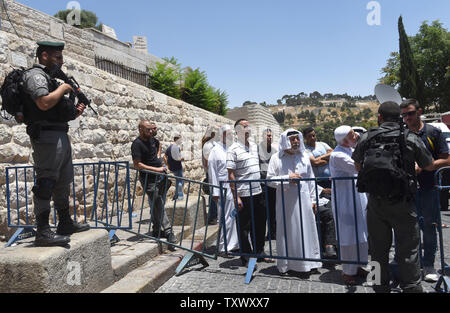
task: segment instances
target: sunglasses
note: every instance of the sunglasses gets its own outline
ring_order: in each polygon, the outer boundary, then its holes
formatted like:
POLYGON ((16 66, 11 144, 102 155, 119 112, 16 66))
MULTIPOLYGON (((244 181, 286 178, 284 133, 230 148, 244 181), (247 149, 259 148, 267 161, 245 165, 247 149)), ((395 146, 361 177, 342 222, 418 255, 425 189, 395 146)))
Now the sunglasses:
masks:
POLYGON ((410 111, 412 112, 408 112, 401 115, 403 117, 401 118, 406 118, 407 116, 411 117, 416 115, 417 111, 410 111))

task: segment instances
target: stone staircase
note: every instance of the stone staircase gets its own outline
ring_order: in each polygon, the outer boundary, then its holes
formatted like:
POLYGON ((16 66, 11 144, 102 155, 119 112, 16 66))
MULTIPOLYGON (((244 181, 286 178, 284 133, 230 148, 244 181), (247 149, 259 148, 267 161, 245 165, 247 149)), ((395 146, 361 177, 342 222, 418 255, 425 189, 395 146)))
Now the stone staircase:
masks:
MULTIPOLYGON (((119 230, 115 233, 120 240, 111 247, 107 231, 103 230, 93 230, 71 236, 70 247, 40 248, 34 247, 34 238, 26 239, 9 248, 0 245, 0 293, 18 292, 37 293, 51 293, 55 292, 86 293, 98 292, 109 293, 132 293, 153 292, 174 275, 177 267, 188 252, 180 248, 170 251, 167 244, 137 235, 140 225, 142 234, 147 233, 150 227, 148 205, 146 210, 142 211, 142 220, 140 210, 134 212, 132 219, 134 228, 130 231, 119 230), (76 268, 72 268, 70 264, 78 265, 78 277, 76 268), (75 283, 71 284, 73 277, 75 283)), ((216 245, 219 226, 204 225, 204 214, 197 214, 197 198, 188 203, 186 212, 183 216, 186 223, 184 228, 175 220, 173 230, 178 239, 178 244, 185 248, 199 251, 216 245), (203 244, 206 237, 206 248, 203 244)), ((166 208, 170 220, 172 216, 169 208, 184 211, 184 204, 167 203, 166 208)), ((205 202, 201 202, 199 211, 205 212, 203 206, 205 202)), ((123 214, 123 220, 127 220, 129 215, 123 214)))
MULTIPOLYGON (((143 237, 138 236, 127 231, 119 230, 116 234, 121 240, 111 247, 112 265, 115 283, 103 291, 103 293, 149 293, 155 291, 174 275, 177 267, 188 251, 178 248, 174 251, 170 251, 167 244, 162 243, 143 237)), ((202 201, 197 215, 197 200, 193 200, 188 203, 185 220, 185 227, 179 226, 173 226, 173 231, 179 242, 183 235, 182 247, 199 251, 202 250, 206 232, 206 239, 207 247, 216 246, 219 225, 206 226, 204 222, 204 209, 205 201, 202 201), (192 235, 195 227, 195 236, 192 235), (197 216, 197 223, 194 222, 197 216)), ((185 202, 177 203, 175 210, 175 225, 182 224, 185 202)), ((149 229, 149 213, 144 210, 141 225, 141 233, 146 233, 149 229)), ((140 208, 133 217, 133 232, 138 232, 140 216, 140 208)), ((170 221, 174 208, 174 202, 166 203, 166 211, 170 221)), ((129 217, 124 215, 124 219, 129 217)))

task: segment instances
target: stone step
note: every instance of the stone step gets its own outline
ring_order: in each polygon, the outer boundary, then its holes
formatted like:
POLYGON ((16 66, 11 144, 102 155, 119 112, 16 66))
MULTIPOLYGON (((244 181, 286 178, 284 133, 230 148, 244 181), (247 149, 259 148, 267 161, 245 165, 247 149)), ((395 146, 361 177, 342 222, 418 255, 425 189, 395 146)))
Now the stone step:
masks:
MULTIPOLYGON (((183 258, 188 252, 186 250, 178 249, 176 251, 160 255, 134 270, 108 288, 102 291, 102 293, 153 293, 166 282, 175 275, 176 268, 180 263, 183 258)), ((219 229, 217 225, 213 226, 208 226, 208 232, 206 241, 207 247, 215 246, 219 229)), ((199 251, 203 251, 203 240, 206 229, 206 227, 204 227, 195 232, 195 238, 203 238, 200 240, 194 240, 194 250, 199 251)), ((182 246, 185 247, 190 248, 192 241, 192 236, 190 236, 183 242, 182 246)))
MULTIPOLYGON (((132 271, 143 265, 152 259, 166 251, 168 247, 167 245, 161 244, 156 241, 136 234, 145 234, 149 231, 150 221, 150 214, 148 209, 142 211, 142 222, 140 222, 141 218, 140 211, 133 213, 132 224, 133 228, 129 231, 125 230, 117 230, 116 235, 120 241, 111 247, 111 258, 115 281, 120 280, 132 271)), ((183 238, 187 238, 192 234, 191 226, 186 226, 184 229, 180 226, 174 226, 173 231, 179 240, 183 231, 183 238)), ((127 220, 129 215, 124 213, 123 220, 127 220)))
MULTIPOLYGON (((149 261, 162 254, 168 250, 168 245, 161 244, 156 241, 134 234, 139 232, 142 234, 148 233, 150 226, 150 213, 148 209, 148 203, 144 203, 144 209, 142 213, 142 223, 141 220, 141 215, 142 197, 137 197, 137 201, 135 201, 134 214, 132 225, 133 225, 132 233, 124 230, 118 230, 116 234, 121 241, 111 247, 112 265, 114 273, 114 278, 116 282, 123 278, 132 271, 142 266, 149 261)), ((165 204, 166 214, 171 222, 174 216, 174 222, 173 231, 179 241, 183 233, 183 240, 191 238, 186 244, 190 248, 192 238, 191 236, 195 226, 195 240, 202 241, 204 237, 205 211, 206 200, 201 198, 197 215, 197 202, 198 198, 191 195, 188 201, 185 218, 184 216, 186 201, 177 201, 176 205, 171 199, 165 204), (186 226, 182 228, 183 218, 186 226), (175 206, 175 215, 173 213, 175 206)), ((128 221, 128 214, 124 214, 122 221, 128 221)))
POLYGON ((111 265, 111 254, 108 233, 104 230, 93 230, 72 235, 70 246, 64 247, 43 248, 34 246, 34 238, 25 239, 15 246, 7 248, 0 245, 0 293, 95 293, 103 290, 114 283, 114 274, 111 265))
MULTIPOLYGON (((116 235, 120 238, 120 242, 111 247, 111 256, 112 266, 114 273, 114 277, 116 282, 126 276, 127 274, 141 266, 152 259, 168 250, 168 245, 161 244, 153 240, 142 237, 140 238, 133 234, 123 231, 118 231, 116 235)), ((181 237, 181 227, 175 226, 173 231, 179 240, 181 237)), ((188 238, 192 232, 190 227, 186 227, 184 231, 183 237, 188 238)))

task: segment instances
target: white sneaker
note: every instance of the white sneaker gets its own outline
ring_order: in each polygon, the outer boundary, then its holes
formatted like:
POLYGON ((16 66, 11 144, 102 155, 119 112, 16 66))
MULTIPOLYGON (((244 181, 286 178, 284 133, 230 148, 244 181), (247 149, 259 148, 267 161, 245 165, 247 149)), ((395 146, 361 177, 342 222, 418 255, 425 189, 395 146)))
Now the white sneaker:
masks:
POLYGON ((436 271, 433 267, 425 267, 423 271, 424 280, 427 282, 436 282, 439 280, 439 276, 436 271))

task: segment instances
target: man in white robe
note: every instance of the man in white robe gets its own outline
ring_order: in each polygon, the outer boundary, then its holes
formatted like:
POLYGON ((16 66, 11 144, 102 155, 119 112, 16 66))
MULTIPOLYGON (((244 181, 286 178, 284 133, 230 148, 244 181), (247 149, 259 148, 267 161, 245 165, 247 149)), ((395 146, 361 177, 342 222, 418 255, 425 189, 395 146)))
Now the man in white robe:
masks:
MULTIPOLYGON (((224 184, 225 192, 225 205, 222 207, 219 188, 213 188, 212 197, 213 201, 217 203, 219 222, 225 225, 220 232, 219 247, 219 252, 223 254, 232 251, 239 249, 237 226, 235 220, 231 215, 231 214, 235 208, 233 197, 229 184, 224 184), (225 247, 225 235, 226 237, 226 250, 225 247)), ((208 171, 209 183, 215 186, 219 186, 221 181, 228 181, 227 158, 227 147, 233 144, 233 129, 227 125, 221 128, 220 131, 221 143, 217 143, 211 151, 209 155, 208 166, 208 171)))
MULTIPOLYGON (((277 231, 276 235, 278 256, 293 258, 320 260, 320 248, 315 215, 316 203, 316 190, 314 181, 301 181, 299 186, 297 181, 289 182, 271 182, 273 186, 277 188, 277 202, 276 209, 277 231)), ((280 136, 279 152, 272 156, 268 170, 267 179, 290 179, 297 180, 303 178, 314 178, 313 170, 310 162, 310 158, 304 145, 302 133, 290 128, 280 136)), ((278 271, 283 274, 289 271, 302 272, 309 272, 322 266, 322 262, 290 260, 280 259, 277 263, 278 271)))
MULTIPOLYGON (((359 261, 364 262, 368 262, 368 238, 366 212, 367 202, 366 194, 358 193, 355 180, 353 185, 352 180, 335 180, 333 185, 332 200, 333 211, 337 225, 337 236, 340 246, 341 256, 341 260, 358 262, 358 248, 359 250, 359 261), (356 215, 357 224, 355 221, 355 211, 356 215), (356 234, 358 234, 358 243, 356 234)), ((357 173, 354 162, 352 158, 353 150, 357 143, 357 136, 350 126, 342 126, 335 130, 335 137, 338 145, 330 157, 330 169, 332 178, 345 178, 356 177, 357 173)), ((369 273, 359 265, 343 264, 343 280, 348 285, 355 285, 357 277, 366 278, 369 273)))

